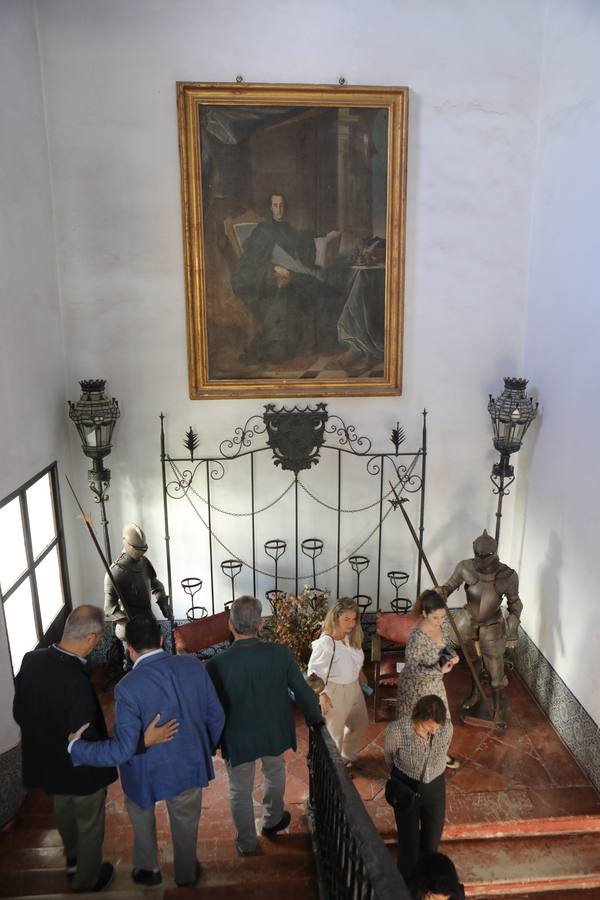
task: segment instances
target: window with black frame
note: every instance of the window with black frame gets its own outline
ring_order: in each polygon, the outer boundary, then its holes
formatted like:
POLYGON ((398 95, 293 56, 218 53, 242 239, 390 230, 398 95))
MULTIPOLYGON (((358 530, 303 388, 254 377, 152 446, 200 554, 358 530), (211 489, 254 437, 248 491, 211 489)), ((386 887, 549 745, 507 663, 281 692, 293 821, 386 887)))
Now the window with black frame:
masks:
POLYGON ((45 645, 60 637, 64 620, 71 607, 56 464, 53 463, 0 502, 0 594, 8 639, 12 668, 15 675, 19 670, 24 654, 40 645, 45 645))

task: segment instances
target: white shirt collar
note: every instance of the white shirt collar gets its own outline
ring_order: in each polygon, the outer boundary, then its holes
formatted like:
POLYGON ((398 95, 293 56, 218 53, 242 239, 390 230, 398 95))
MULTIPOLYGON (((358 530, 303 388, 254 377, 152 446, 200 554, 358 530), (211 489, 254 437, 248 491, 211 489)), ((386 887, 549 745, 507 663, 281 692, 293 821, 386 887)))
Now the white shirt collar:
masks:
POLYGON ((157 648, 157 649, 149 651, 145 653, 137 659, 133 665, 133 669, 143 660, 145 660, 152 656, 160 653, 164 653, 163 648, 157 648))

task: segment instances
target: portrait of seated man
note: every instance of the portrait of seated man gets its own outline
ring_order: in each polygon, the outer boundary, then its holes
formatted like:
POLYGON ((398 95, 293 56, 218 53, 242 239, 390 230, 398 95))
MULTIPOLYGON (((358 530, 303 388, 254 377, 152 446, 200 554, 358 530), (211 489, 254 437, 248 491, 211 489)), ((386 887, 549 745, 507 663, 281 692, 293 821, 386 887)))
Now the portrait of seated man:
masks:
POLYGON ((276 363, 311 354, 331 352, 337 344, 336 324, 344 301, 343 291, 336 285, 335 266, 329 265, 337 254, 341 232, 333 230, 315 241, 315 235, 295 229, 287 220, 287 202, 284 193, 274 192, 269 196, 270 216, 256 225, 243 243, 241 255, 232 272, 231 285, 235 294, 246 306, 257 322, 258 330, 241 357, 249 364, 265 361, 276 363))

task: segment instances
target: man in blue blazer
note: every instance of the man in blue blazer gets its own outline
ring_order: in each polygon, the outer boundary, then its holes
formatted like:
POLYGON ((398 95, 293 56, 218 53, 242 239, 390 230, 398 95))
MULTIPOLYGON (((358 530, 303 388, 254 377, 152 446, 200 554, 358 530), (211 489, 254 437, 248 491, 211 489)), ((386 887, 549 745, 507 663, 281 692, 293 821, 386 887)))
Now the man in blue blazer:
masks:
POLYGON ((200 662, 194 657, 168 655, 162 648, 163 640, 158 623, 152 615, 140 615, 126 623, 126 640, 134 668, 118 684, 115 690, 116 701, 114 735, 110 740, 90 742, 79 739, 85 726, 70 735, 69 749, 74 765, 108 766, 119 765, 126 807, 134 828, 134 865, 132 876, 134 883, 149 886, 160 884, 162 878, 158 865, 154 804, 161 799, 166 801, 173 843, 175 880, 178 886, 196 884, 202 869, 195 857, 202 791, 214 777, 212 754, 219 741, 224 722, 224 714, 211 681, 200 662), (170 741, 149 748, 145 754, 135 756, 139 735, 158 712, 162 721, 176 719, 180 726, 170 741))

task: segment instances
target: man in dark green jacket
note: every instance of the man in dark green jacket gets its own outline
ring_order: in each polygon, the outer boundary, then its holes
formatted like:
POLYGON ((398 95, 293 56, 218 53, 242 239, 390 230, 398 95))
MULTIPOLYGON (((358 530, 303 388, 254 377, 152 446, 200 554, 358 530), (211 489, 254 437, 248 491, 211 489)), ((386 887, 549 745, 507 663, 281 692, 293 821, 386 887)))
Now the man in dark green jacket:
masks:
POLYGON ((291 814, 284 809, 285 765, 283 754, 289 748, 296 750, 295 724, 288 689, 292 691, 308 725, 319 724, 323 722, 317 697, 307 685, 287 645, 262 642, 257 636, 261 623, 262 607, 258 598, 243 596, 233 602, 230 612, 230 628, 235 639, 232 647, 208 661, 207 668, 225 712, 225 724, 221 739, 221 748, 229 776, 231 811, 237 832, 236 847, 242 857, 256 854, 256 834, 252 794, 256 760, 261 759, 265 785, 263 801, 264 819, 262 834, 270 838, 290 824, 291 814))

